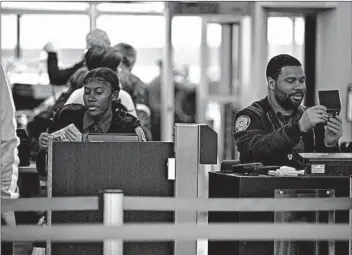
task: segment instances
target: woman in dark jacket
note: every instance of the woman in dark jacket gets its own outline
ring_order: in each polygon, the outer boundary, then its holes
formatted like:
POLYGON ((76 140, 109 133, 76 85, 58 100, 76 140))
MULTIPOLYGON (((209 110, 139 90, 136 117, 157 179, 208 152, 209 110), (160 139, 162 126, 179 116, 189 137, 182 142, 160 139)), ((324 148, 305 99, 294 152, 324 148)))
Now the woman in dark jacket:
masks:
MULTIPOLYGON (((119 90, 120 92, 119 80, 115 72, 108 68, 103 67, 89 71, 83 80, 84 90, 84 105, 77 104, 65 105, 57 111, 49 128, 48 133, 44 133, 40 136, 39 141, 41 148, 37 157, 37 169, 40 175, 46 176, 45 165, 46 152, 49 134, 62 129, 72 124, 77 128, 76 133, 69 129, 65 129, 65 135, 68 140, 73 141, 81 140, 82 134, 97 133, 136 133, 140 141, 145 141, 145 137, 139 120, 134 116, 128 113, 125 107, 119 101, 119 90)), ((34 243, 34 248, 44 248, 46 243, 34 243)), ((46 220, 45 212, 39 223, 41 225, 45 224, 46 220)))
POLYGON ((69 129, 65 129, 65 136, 70 141, 74 141, 81 140, 82 134, 97 133, 136 133, 140 141, 145 141, 144 133, 139 120, 134 116, 128 113, 126 108, 119 102, 119 90, 120 92, 119 80, 115 72, 108 68, 103 67, 92 70, 88 72, 83 81, 84 86, 84 106, 76 104, 66 105, 57 111, 49 128, 47 133, 44 133, 40 136, 39 143, 42 149, 40 151, 37 158, 37 167, 38 171, 41 175, 45 175, 45 158, 48 141, 50 134, 73 124, 78 129, 75 133, 69 129))

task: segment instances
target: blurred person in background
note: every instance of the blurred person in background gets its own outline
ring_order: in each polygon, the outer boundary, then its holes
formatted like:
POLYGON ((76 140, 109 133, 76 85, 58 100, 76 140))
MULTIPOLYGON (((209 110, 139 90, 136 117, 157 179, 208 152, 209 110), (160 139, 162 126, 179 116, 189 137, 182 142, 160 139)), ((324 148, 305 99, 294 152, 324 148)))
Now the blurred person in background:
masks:
POLYGON ((124 90, 130 94, 134 103, 136 107, 137 113, 137 117, 140 119, 142 127, 144 131, 148 141, 153 140, 151 129, 151 114, 149 102, 148 92, 145 85, 137 76, 132 73, 132 70, 137 60, 137 52, 134 47, 129 44, 123 42, 118 44, 113 47, 116 51, 122 55, 122 60, 119 66, 118 71, 118 76, 121 82, 122 88, 124 90))
MULTIPOLYGON (((54 45, 50 42, 45 45, 43 49, 48 53, 47 64, 47 70, 51 85, 65 85, 68 81, 71 76, 78 70, 85 65, 84 60, 81 61, 69 68, 63 69, 59 69, 58 62, 57 51, 54 46, 54 45)), ((108 47, 111 45, 110 40, 106 32, 100 29, 94 29, 88 33, 86 37, 86 49, 88 49, 92 46, 96 45, 104 47, 108 47)))
POLYGON ((122 60, 120 65, 118 69, 118 75, 124 90, 130 94, 135 104, 147 104, 148 100, 144 83, 135 75, 132 72, 132 70, 135 65, 137 58, 137 53, 134 47, 126 43, 120 43, 112 47, 116 50, 116 51, 122 55, 122 60))
MULTIPOLYGON (((184 69, 184 77, 180 78, 181 74, 173 68, 174 75, 175 91, 175 110, 174 119, 175 123, 195 123, 196 103, 196 93, 195 86, 191 86, 187 78, 188 70, 184 69)), ((151 112, 151 127, 153 139, 156 141, 161 141, 161 90, 163 67, 162 60, 158 60, 157 64, 159 68, 159 75, 150 82, 147 87, 151 112)))
MULTIPOLYGON (((1 121, 1 199, 15 199, 19 197, 19 190, 17 185, 18 177, 18 168, 19 160, 17 148, 19 144, 19 139, 16 134, 17 126, 15 114, 15 108, 10 85, 7 78, 2 63, 0 72, 1 80, 1 121)), ((1 212, 1 225, 15 226, 16 222, 14 212, 1 212)), ((1 242, 1 254, 12 254, 13 246, 12 242, 1 242)))
POLYGON ((183 65, 180 70, 180 71, 176 73, 176 79, 178 76, 178 83, 176 83, 180 86, 175 88, 175 123, 196 123, 196 85, 190 81, 190 71, 188 65, 183 65))

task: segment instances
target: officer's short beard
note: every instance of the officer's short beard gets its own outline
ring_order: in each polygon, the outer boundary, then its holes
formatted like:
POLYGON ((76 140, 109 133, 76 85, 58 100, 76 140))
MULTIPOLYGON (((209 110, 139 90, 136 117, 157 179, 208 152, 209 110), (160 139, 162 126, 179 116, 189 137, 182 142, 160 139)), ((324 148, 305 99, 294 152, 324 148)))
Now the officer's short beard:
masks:
POLYGON ((278 90, 276 86, 274 93, 276 101, 285 109, 288 110, 293 110, 297 109, 301 102, 295 102, 291 100, 291 95, 289 94, 284 93, 278 90))

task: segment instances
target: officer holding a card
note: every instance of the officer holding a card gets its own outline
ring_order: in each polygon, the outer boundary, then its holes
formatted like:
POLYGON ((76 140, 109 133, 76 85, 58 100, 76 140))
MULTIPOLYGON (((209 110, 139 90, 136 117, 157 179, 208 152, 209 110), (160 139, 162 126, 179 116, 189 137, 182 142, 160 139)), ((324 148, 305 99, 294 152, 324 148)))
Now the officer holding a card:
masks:
POLYGON ((301 106, 306 91, 305 76, 304 71, 300 62, 295 58, 286 54, 282 54, 272 58, 267 65, 266 74, 268 90, 268 96, 237 113, 234 120, 234 139, 240 154, 240 159, 241 163, 260 162, 265 165, 294 166, 292 159, 292 155, 293 151, 300 152, 338 152, 339 148, 338 143, 343 133, 342 126, 342 120, 338 115, 334 116, 327 113, 326 107, 319 105, 308 108, 301 106))

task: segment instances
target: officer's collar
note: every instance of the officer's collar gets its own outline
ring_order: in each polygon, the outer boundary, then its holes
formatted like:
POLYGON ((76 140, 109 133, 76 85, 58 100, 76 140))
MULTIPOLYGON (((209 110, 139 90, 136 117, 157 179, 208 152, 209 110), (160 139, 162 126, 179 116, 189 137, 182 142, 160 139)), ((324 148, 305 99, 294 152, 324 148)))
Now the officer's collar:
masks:
POLYGON ((107 111, 104 114, 98 121, 93 119, 90 115, 87 114, 87 111, 86 111, 83 118, 83 130, 85 130, 89 128, 90 126, 94 124, 98 124, 101 128, 104 133, 106 133, 110 127, 111 126, 112 118, 112 111, 107 111))
POLYGON ((304 107, 300 106, 290 115, 284 115, 275 107, 271 106, 270 100, 267 96, 263 101, 263 107, 265 111, 272 120, 275 119, 279 120, 283 123, 287 123, 289 119, 293 118, 292 121, 295 122, 300 118, 304 111, 304 107))

